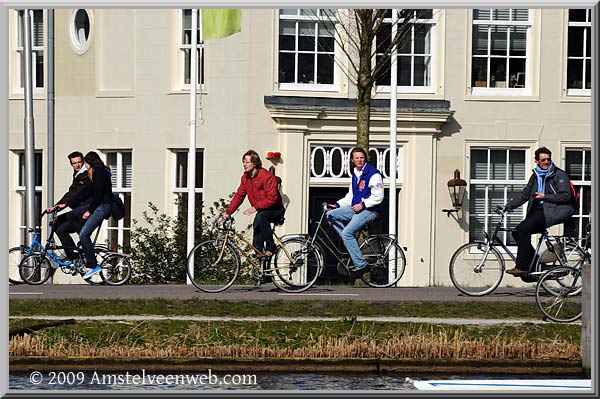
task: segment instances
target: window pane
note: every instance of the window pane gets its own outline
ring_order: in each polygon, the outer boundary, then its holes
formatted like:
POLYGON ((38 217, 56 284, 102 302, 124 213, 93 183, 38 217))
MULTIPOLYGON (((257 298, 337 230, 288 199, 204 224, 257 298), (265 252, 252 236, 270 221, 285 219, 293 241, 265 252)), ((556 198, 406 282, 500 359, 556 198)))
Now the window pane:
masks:
POLYGON ((584 27, 569 27, 568 32, 568 57, 582 57, 584 48, 583 44, 584 32, 584 27))
POLYGON ((204 156, 203 151, 196 151, 196 173, 195 178, 196 184, 196 188, 202 188, 203 186, 203 170, 204 156))
POLYGON ((492 19, 498 21, 508 21, 510 18, 510 10, 508 9, 494 9, 492 13, 492 19))
POLYGON ((527 9, 515 9, 511 11, 513 11, 512 20, 515 21, 528 21, 529 17, 529 10, 527 9))
POLYGON ((40 52, 36 51, 35 54, 36 55, 35 60, 36 64, 35 65, 35 76, 36 80, 35 84, 37 88, 41 88, 44 87, 44 75, 43 52, 39 51, 40 52))
POLYGON ((491 15, 491 10, 487 9, 475 9, 473 12, 473 19, 476 20, 489 20, 491 15))
POLYGON ((411 57, 398 57, 398 64, 397 69, 398 67, 397 84, 400 86, 411 86, 411 57))
POLYGON ((491 78, 490 85, 492 87, 502 87, 502 88, 506 87, 506 66, 507 58, 490 58, 490 65, 491 73, 490 80, 491 78))
POLYGON ((586 150, 584 151, 585 155, 585 166, 584 179, 587 181, 591 181, 591 152, 590 150, 586 150))
POLYGON ((32 24, 33 30, 32 45, 38 47, 42 47, 44 39, 43 30, 43 10, 34 10, 33 14, 33 19, 32 24))
POLYGON ((567 63, 567 87, 571 89, 583 89, 583 60, 579 59, 569 59, 567 63))
POLYGON ((591 187, 587 186, 583 186, 582 199, 581 209, 581 213, 585 215, 589 215, 591 212, 591 187))
POLYGON ((493 209, 497 206, 502 206, 508 201, 505 197, 505 185, 491 185, 488 191, 488 202, 487 209, 488 211, 493 209))
POLYGON ((377 65, 384 64, 379 70, 376 77, 376 84, 379 86, 389 86, 391 83, 390 78, 390 74, 391 62, 389 57, 377 56, 376 61, 377 65))
POLYGON ((319 54, 317 60, 318 61, 317 68, 317 83, 322 84, 333 84, 334 60, 333 55, 319 54))
POLYGON ((586 29, 585 27, 586 46, 585 47, 585 56, 587 57, 591 57, 591 27, 587 27, 586 29))
POLYGON ((318 51, 327 52, 334 52, 334 39, 332 35, 333 29, 330 25, 327 27, 320 24, 318 34, 318 51))
POLYGON ((376 53, 383 53, 386 49, 386 48, 390 46, 391 40, 391 24, 385 23, 381 25, 379 30, 376 34, 376 53))
POLYGON ((292 53, 279 53, 279 83, 294 83, 295 79, 294 73, 295 69, 295 55, 292 53))
POLYGON ((297 15, 299 10, 297 9, 280 9, 280 15, 297 15))
POLYGON ((296 26, 296 22, 292 21, 280 21, 279 28, 279 50, 295 50, 295 42, 296 26))
POLYGON ((300 9, 300 15, 308 16, 312 17, 316 17, 318 12, 318 9, 300 9))
POLYGON ((315 51, 315 22, 299 22, 298 50, 302 50, 315 51))
POLYGON ((471 152, 471 170, 470 172, 472 179, 487 179, 487 150, 479 149, 472 149, 471 152))
POLYGON ((314 54, 298 54, 298 83, 310 83, 310 84, 314 83, 314 54))
POLYGON ((525 150, 509 150, 508 180, 524 180, 526 176, 525 175, 525 150))
POLYGON ((422 25, 415 29, 415 37, 414 54, 430 54, 430 31, 431 25, 422 25))
POLYGON ((512 27, 510 35, 510 56, 526 56, 526 41, 527 27, 512 27))
POLYGON ((506 155, 506 150, 490 150, 490 179, 497 180, 505 180, 507 177, 506 169, 507 163, 506 155))
POLYGON ((176 152, 176 173, 175 188, 187 188, 187 156, 188 156, 187 152, 176 152))
POLYGON ((526 84, 526 73, 525 69, 526 65, 526 59, 521 59, 509 58, 509 69, 511 78, 510 87, 520 88, 524 88, 526 84))
POLYGON ((131 152, 122 152, 122 163, 123 167, 122 176, 122 188, 132 188, 132 156, 131 152))
POLYGON ((415 70, 414 77, 414 86, 430 86, 430 75, 429 71, 430 65, 430 57, 415 57, 414 59, 415 67, 414 65, 415 70))
POLYGON ((508 28, 505 26, 492 26, 491 29, 491 48, 490 55, 507 55, 507 36, 508 28))
POLYGON ((591 89, 591 60, 589 59, 585 61, 585 77, 586 75, 585 84, 585 89, 591 89))
POLYGON ((117 189, 117 153, 111 152, 112 153, 107 153, 107 156, 106 165, 110 168, 111 172, 111 184, 113 189, 117 189))
POLYGON ((487 58, 473 58, 472 75, 472 85, 475 87, 487 87, 487 58))
POLYGON ((576 22, 586 22, 586 9, 570 9, 569 12, 569 21, 576 22))
POLYGON ((488 26, 484 25, 478 25, 473 27, 474 31, 473 32, 474 37, 473 38, 473 55, 488 55, 488 26))
POLYGON ((583 153, 580 151, 566 151, 565 156, 565 169, 570 179, 579 181, 583 180, 583 169, 582 171, 583 163, 583 153))
POLYGON ((420 9, 416 10, 416 15, 418 19, 432 19, 433 17, 433 10, 431 9, 420 9))

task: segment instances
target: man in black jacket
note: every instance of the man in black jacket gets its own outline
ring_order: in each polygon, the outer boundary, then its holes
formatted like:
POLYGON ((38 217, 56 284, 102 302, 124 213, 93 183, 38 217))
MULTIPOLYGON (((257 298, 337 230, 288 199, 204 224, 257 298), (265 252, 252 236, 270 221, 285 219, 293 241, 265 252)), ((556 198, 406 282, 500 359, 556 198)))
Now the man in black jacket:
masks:
POLYGON ((570 202, 571 198, 570 180, 566 172, 554 165, 551 158, 551 151, 544 146, 535 150, 535 161, 537 165, 528 183, 523 190, 508 202, 504 207, 509 210, 516 208, 528 201, 526 217, 516 228, 512 234, 517 242, 518 250, 515 267, 505 272, 516 277, 529 273, 529 266, 535 254, 535 250, 531 244, 531 235, 535 233, 543 233, 548 227, 565 222, 573 215, 574 209, 570 202))
MULTIPOLYGON (((83 153, 76 151, 69 154, 68 158, 73 169, 73 180, 68 190, 56 204, 63 204, 74 198, 86 187, 91 183, 83 161, 83 153)), ((82 215, 86 209, 82 208, 78 208, 76 212, 73 210, 58 216, 54 223, 55 233, 63 244, 71 242, 70 237, 70 233, 78 233, 81 229, 83 224, 82 215)), ((76 256, 72 251, 66 250, 67 258, 72 259, 76 256)), ((85 205, 90 201, 88 197, 75 206, 78 207, 85 205)), ((46 209, 47 212, 51 212, 55 207, 46 209)))

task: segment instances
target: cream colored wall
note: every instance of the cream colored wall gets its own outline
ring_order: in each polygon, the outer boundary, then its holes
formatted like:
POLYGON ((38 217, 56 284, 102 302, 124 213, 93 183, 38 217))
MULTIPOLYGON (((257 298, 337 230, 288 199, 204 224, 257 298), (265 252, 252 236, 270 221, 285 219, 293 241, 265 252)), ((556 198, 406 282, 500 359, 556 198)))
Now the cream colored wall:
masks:
MULTIPOLYGON (((431 211, 435 224, 435 254, 433 264, 433 284, 451 285, 448 274, 448 264, 453 251, 468 240, 468 214, 464 211, 457 220, 452 215, 449 219, 441 210, 451 205, 446 184, 456 168, 460 169, 462 178, 469 182, 469 145, 489 143, 511 145, 524 145, 531 148, 531 159, 535 148, 546 146, 551 149, 558 166, 564 168, 564 154, 561 149, 564 143, 591 145, 591 102, 561 102, 561 96, 563 81, 563 60, 567 58, 561 50, 564 40, 563 11, 556 9, 539 10, 544 34, 539 36, 540 59, 541 71, 535 73, 540 73, 539 100, 531 101, 499 101, 477 101, 465 93, 465 88, 470 84, 465 73, 469 60, 466 43, 467 15, 466 10, 452 9, 447 11, 446 21, 447 31, 446 36, 447 54, 451 54, 446 63, 445 76, 455 78, 446 80, 446 96, 455 112, 455 122, 447 124, 437 146, 437 176, 436 204, 431 211)), ((521 285, 520 280, 508 275, 503 280, 504 285, 521 285)), ((468 192, 464 202, 468 210, 468 192)), ((557 225, 552 231, 561 230, 557 225)), ((508 268, 512 267, 512 262, 508 262, 508 268)))
MULTIPOLYGON (((132 217, 139 220, 149 201, 171 213, 172 160, 169 149, 188 147, 189 94, 176 88, 178 70, 174 60, 178 17, 176 10, 94 10, 95 36, 90 48, 84 55, 75 55, 68 42, 68 18, 70 10, 56 10, 56 199, 65 191, 71 181, 71 169, 65 156, 76 148, 82 151, 114 149, 133 150, 133 168, 132 217), (111 23, 118 17, 121 21, 131 19, 131 25, 111 23), (130 57, 135 61, 119 63, 120 56, 130 57)), ((455 119, 447 123, 438 140, 429 135, 414 135, 410 129, 400 130, 398 140, 404 144, 404 182, 398 200, 398 232, 402 244, 408 247, 408 266, 400 285, 448 284, 448 261, 453 251, 468 238, 466 215, 457 221, 440 210, 450 206, 446 183, 458 167, 466 181, 469 177, 468 144, 490 142, 525 143, 533 148, 544 144, 558 153, 564 141, 590 143, 591 103, 561 102, 562 60, 566 57, 556 47, 564 41, 563 11, 552 9, 539 11, 545 34, 539 36, 541 67, 539 93, 534 101, 478 101, 467 95, 469 58, 468 22, 466 10, 450 9, 440 15, 442 49, 437 53, 442 59, 440 86, 431 98, 450 100, 455 119)), ((275 83, 277 47, 274 10, 243 10, 242 32, 231 37, 206 43, 206 81, 202 96, 202 119, 197 128, 197 146, 205 149, 204 174, 204 198, 207 205, 235 190, 241 174, 241 155, 251 147, 261 154, 265 168, 273 164, 265 158, 266 151, 281 151, 283 161, 276 165, 277 174, 283 178, 283 192, 290 200, 283 233, 306 231, 308 195, 308 129, 289 128, 279 133, 264 104, 264 95, 327 95, 322 93, 277 92, 275 83)), ((9 104, 9 145, 11 149, 23 149, 23 102, 12 95, 9 104)), ((35 100, 36 148, 46 148, 46 101, 35 100)), ((240 213, 237 217, 240 227, 253 220, 240 213)), ((9 206, 13 207, 16 199, 11 181, 9 206)), ((341 81, 340 96, 347 97, 348 87, 341 81)), ((9 226, 15 226, 16 217, 12 211, 9 226)), ((341 137, 331 132, 327 137, 341 137)))

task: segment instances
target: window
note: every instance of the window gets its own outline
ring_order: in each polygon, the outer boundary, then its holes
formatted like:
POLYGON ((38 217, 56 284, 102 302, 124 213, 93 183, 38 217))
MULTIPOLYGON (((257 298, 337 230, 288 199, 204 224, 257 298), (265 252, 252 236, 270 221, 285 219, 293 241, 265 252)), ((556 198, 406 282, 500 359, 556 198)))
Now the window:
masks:
MULTIPOLYGON (((44 43, 44 35, 43 10, 30 10, 32 13, 31 23, 32 35, 32 53, 31 57, 32 67, 32 80, 34 89, 42 89, 44 86, 44 53, 43 49, 44 43)), ((18 11, 18 29, 16 50, 19 55, 19 65, 18 65, 20 88, 23 89, 25 85, 25 78, 23 74, 23 67, 25 58, 24 49, 24 45, 22 35, 22 17, 23 11, 18 11)))
POLYGON ((334 90, 335 74, 334 59, 335 55, 334 24, 336 17, 336 10, 330 9, 282 9, 279 13, 279 89, 316 90, 334 90))
POLYGON ((70 33, 71 43, 74 49, 77 54, 83 54, 88 50, 91 41, 93 20, 90 11, 83 9, 77 9, 72 11, 70 18, 70 33))
POLYGON ((131 200, 132 178, 132 151, 106 151, 106 164, 111 170, 112 175, 111 178, 113 193, 119 196, 125 205, 125 215, 123 219, 117 221, 110 217, 108 221, 107 232, 107 237, 110 248, 120 248, 129 247, 130 243, 131 217, 131 200))
POLYGON ((591 96, 591 91, 591 10, 589 9, 569 9, 567 57, 567 95, 580 95, 591 96))
MULTIPOLYGON (((483 239, 483 232, 488 230, 498 222, 500 216, 493 212, 496 205, 502 206, 517 193, 521 192, 529 177, 525 175, 528 167, 526 160, 527 150, 518 148, 472 148, 470 152, 469 213, 469 242, 483 239)), ((507 214, 504 227, 515 227, 525 217, 526 204, 516 209, 513 213, 507 214)), ((515 241, 510 234, 503 232, 498 236, 507 245, 515 245, 515 241)))
MULTIPOLYGON (((18 167, 17 168, 18 172, 16 189, 16 193, 18 196, 18 225, 20 236, 20 242, 24 244, 26 240, 26 180, 25 157, 24 151, 18 151, 17 153, 18 161, 18 167)), ((42 183, 43 179, 42 170, 42 152, 35 152, 34 159, 34 172, 35 190, 34 213, 36 220, 36 224, 40 222, 37 217, 42 213, 42 183)))
MULTIPOLYGON (((181 10, 181 30, 178 44, 180 57, 181 73, 182 78, 181 83, 182 88, 189 90, 190 80, 191 77, 190 72, 191 40, 192 10, 187 9, 185 10, 181 10)), ((204 45, 201 33, 201 15, 198 16, 197 46, 198 52, 197 50, 198 61, 197 59, 198 71, 197 81, 199 88, 204 82, 204 45)))
POLYGON ((404 25, 405 19, 401 18, 401 14, 406 15, 407 10, 389 10, 383 25, 376 37, 376 62, 378 66, 383 64, 376 78, 376 86, 390 86, 390 73, 391 63, 390 58, 384 56, 384 52, 391 46, 392 28, 392 13, 397 14, 398 22, 398 28, 402 30, 406 29, 406 39, 399 44, 397 51, 397 82, 399 91, 408 91, 412 88, 432 88, 432 47, 431 43, 432 31, 434 25, 433 10, 429 9, 412 10, 408 26, 404 25))
MULTIPOLYGON (((188 150, 174 150, 175 171, 174 176, 174 184, 173 191, 175 200, 175 204, 177 207, 177 215, 180 220, 187 220, 188 182, 188 150)), ((195 201, 197 209, 201 209, 203 189, 203 150, 200 149, 196 151, 195 191, 196 195, 195 201)))
POLYGON ((474 9, 473 15, 472 52, 471 85, 473 93, 482 92, 486 89, 494 89, 495 94, 504 89, 503 94, 524 94, 525 89, 529 88, 528 63, 528 37, 531 26, 529 9, 474 9))
MULTIPOLYGON (((336 183, 342 183, 346 187, 351 177, 350 166, 350 153, 354 146, 350 145, 327 145, 313 144, 311 147, 309 171, 311 183, 325 182, 336 183)), ((390 154, 389 147, 377 146, 379 147, 371 147, 369 151, 369 158, 374 157, 377 161, 374 166, 382 172, 383 176, 383 180, 385 184, 389 183, 390 159, 390 154)), ((399 145, 396 161, 397 166, 396 173, 397 182, 402 182, 402 169, 401 171, 403 149, 399 145)))
POLYGON ((583 149, 567 148, 565 154, 565 169, 575 188, 580 193, 580 208, 570 221, 564 224, 564 234, 580 238, 585 236, 585 228, 589 220, 589 216, 591 211, 591 149, 583 149))

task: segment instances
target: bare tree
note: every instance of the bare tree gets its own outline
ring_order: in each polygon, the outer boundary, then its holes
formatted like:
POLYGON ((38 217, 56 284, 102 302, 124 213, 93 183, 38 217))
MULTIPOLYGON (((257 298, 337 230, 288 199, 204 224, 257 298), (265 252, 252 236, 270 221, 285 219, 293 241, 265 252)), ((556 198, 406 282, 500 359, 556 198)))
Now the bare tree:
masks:
POLYGON ((432 18, 432 10, 399 9, 396 25, 396 33, 392 35, 392 10, 386 9, 349 9, 336 12, 329 10, 322 10, 319 20, 325 21, 324 26, 334 38, 337 47, 347 58, 343 61, 335 59, 336 63, 352 83, 356 85, 357 95, 357 138, 356 145, 365 149, 369 149, 369 141, 371 102, 373 90, 376 81, 389 73, 393 50, 409 44, 415 31, 422 29, 424 25, 418 23, 419 18, 432 18))

